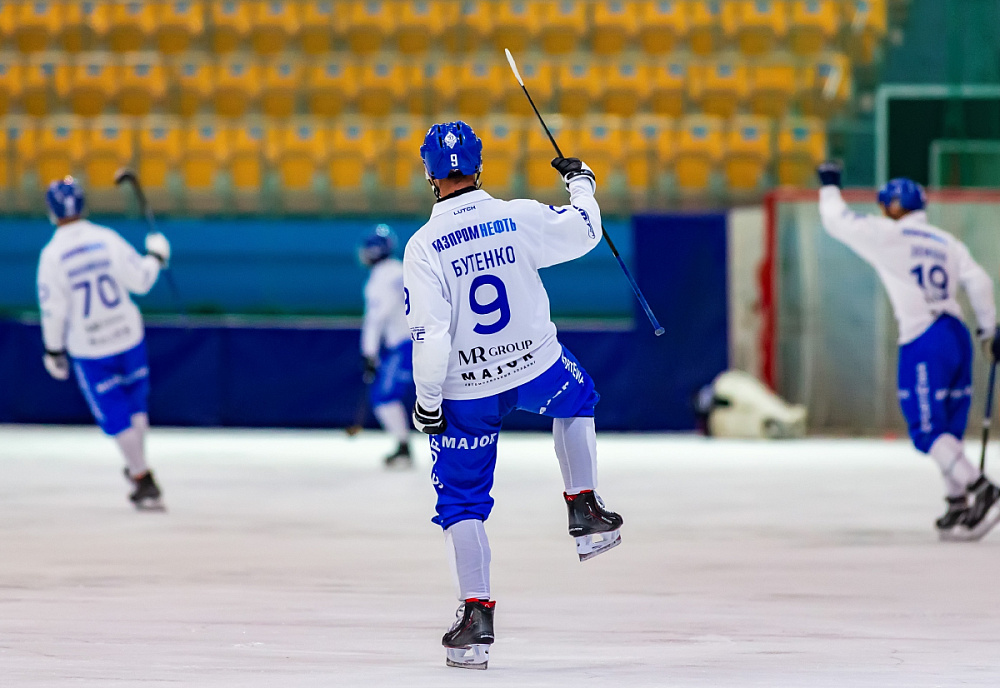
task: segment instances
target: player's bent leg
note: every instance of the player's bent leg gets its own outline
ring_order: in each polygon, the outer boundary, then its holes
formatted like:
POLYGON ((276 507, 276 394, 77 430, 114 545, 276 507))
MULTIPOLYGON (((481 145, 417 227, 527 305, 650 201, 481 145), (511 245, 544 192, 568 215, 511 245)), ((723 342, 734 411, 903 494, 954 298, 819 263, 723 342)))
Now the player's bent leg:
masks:
POLYGON ((455 578, 460 602, 455 622, 442 638, 442 643, 446 650, 446 663, 450 666, 465 668, 487 669, 490 645, 494 642, 493 613, 495 602, 491 601, 489 566, 491 561, 491 552, 483 521, 470 519, 457 522, 445 530, 446 545, 449 551, 451 567, 455 578))
POLYGON ((409 468, 413 466, 409 443, 409 416, 403 401, 412 389, 412 342, 407 341, 402 345, 386 352, 371 388, 370 395, 373 412, 383 429, 397 441, 397 449, 385 459, 386 468, 409 468))

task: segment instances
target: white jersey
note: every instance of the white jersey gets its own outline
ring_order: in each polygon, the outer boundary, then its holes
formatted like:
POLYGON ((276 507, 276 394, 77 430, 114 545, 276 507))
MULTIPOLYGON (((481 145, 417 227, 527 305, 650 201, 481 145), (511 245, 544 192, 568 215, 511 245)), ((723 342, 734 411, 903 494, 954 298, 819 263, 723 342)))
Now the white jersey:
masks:
POLYGON ((382 343, 388 348, 393 348, 410 338, 404 307, 403 278, 403 263, 396 258, 386 258, 372 266, 364 291, 365 308, 361 336, 361 354, 367 357, 377 357, 382 343))
POLYGON ((947 313, 962 319, 962 311, 956 297, 958 283, 965 289, 974 310, 981 331, 992 335, 995 327, 996 317, 992 280, 982 267, 973 260, 967 247, 950 234, 928 223, 926 213, 922 211, 912 212, 898 220, 882 217, 857 215, 848 208, 836 186, 828 185, 821 188, 819 207, 823 225, 829 234, 844 243, 875 268, 888 293, 898 324, 900 345, 917 339, 941 314, 947 313))
POLYGON ((414 376, 419 404, 427 410, 437 409, 442 399, 474 399, 501 393, 539 376, 561 357, 561 348, 550 315, 549 300, 537 270, 577 258, 592 250, 601 240, 600 209, 594 197, 593 181, 582 177, 570 182, 570 206, 554 207, 531 200, 501 201, 478 189, 437 202, 429 221, 407 242, 404 259, 404 278, 408 321, 414 345, 414 376))
POLYGON ((90 359, 107 357, 133 348, 143 340, 144 332, 140 313, 129 293, 146 294, 159 276, 160 262, 152 256, 142 256, 114 230, 81 219, 59 227, 41 253, 37 281, 44 346, 49 351, 66 350, 72 357, 90 359))

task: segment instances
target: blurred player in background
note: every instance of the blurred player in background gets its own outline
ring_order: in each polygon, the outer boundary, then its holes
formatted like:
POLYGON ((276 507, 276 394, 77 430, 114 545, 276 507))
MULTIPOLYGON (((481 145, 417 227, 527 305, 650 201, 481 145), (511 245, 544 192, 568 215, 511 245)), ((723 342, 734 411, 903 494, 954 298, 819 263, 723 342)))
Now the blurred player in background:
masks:
POLYGON ((485 669, 494 635, 489 566, 492 557, 484 526, 493 506, 491 491, 497 454, 498 435, 504 417, 517 408, 553 418, 555 448, 564 481, 570 534, 576 538, 579 558, 585 560, 619 544, 622 517, 605 509, 596 492, 596 436, 593 410, 599 398, 591 378, 558 340, 550 318, 548 297, 538 274, 538 269, 579 258, 601 241, 600 209, 594 197, 596 183, 592 171, 578 159, 555 158, 552 163, 567 185, 572 206, 553 207, 530 200, 502 201, 479 189, 483 143, 464 121, 433 125, 420 149, 427 176, 438 200, 427 223, 408 241, 404 258, 406 310, 414 347, 414 376, 417 392, 413 424, 429 436, 434 465, 431 479, 437 492, 436 523, 444 529, 459 589, 458 619, 443 638, 449 666, 485 669))
POLYGON ((397 237, 387 224, 379 224, 365 238, 359 251, 359 261, 371 271, 364 288, 364 314, 361 336, 361 348, 364 369, 363 380, 369 387, 369 399, 374 413, 380 424, 398 443, 396 451, 384 460, 388 468, 410 468, 412 464, 409 442, 410 429, 407 410, 403 402, 413 385, 412 368, 412 347, 404 309, 403 294, 403 263, 393 256, 397 243, 397 237))
POLYGON ((38 292, 45 352, 43 362, 48 373, 57 380, 68 380, 71 361, 79 386, 98 424, 107 435, 114 437, 126 461, 125 474, 132 486, 130 500, 139 510, 162 510, 161 492, 146 462, 144 440, 148 425, 147 405, 149 389, 143 320, 129 293, 147 294, 170 259, 170 246, 163 234, 151 233, 145 239, 147 255, 142 256, 115 231, 83 219, 87 203, 80 185, 71 177, 51 183, 45 196, 51 220, 57 229, 41 253, 38 271, 38 292))
POLYGON ((899 328, 898 395, 914 446, 934 459, 942 472, 946 487, 947 512, 935 522, 942 540, 975 540, 984 536, 1000 519, 1000 490, 965 457, 963 441, 972 395, 972 341, 956 297, 958 283, 962 285, 974 309, 983 350, 990 356, 997 322, 992 283, 987 273, 973 260, 967 247, 948 233, 928 223, 924 190, 910 179, 893 179, 880 190, 877 198, 885 217, 864 216, 853 213, 841 197, 841 166, 827 162, 818 168, 821 185, 819 207, 823 224, 830 235, 841 241, 877 270, 892 304, 899 328))

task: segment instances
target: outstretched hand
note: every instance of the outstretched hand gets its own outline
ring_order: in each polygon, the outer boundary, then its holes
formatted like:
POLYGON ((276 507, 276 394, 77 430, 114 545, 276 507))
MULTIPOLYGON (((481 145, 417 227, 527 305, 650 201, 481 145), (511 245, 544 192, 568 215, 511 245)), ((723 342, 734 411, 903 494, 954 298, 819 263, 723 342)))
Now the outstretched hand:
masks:
POLYGON ((832 161, 826 161, 817 166, 817 174, 822 186, 832 185, 842 188, 842 167, 839 163, 832 161))

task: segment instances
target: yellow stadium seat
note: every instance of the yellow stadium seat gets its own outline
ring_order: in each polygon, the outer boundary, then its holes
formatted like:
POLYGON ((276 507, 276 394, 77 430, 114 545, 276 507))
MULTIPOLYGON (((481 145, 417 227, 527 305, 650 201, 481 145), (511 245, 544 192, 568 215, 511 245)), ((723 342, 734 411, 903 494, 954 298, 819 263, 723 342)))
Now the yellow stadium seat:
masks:
POLYGON ((676 145, 676 154, 674 162, 674 169, 677 185, 683 193, 698 193, 707 191, 711 180, 712 172, 718 167, 723 155, 723 123, 720 118, 712 116, 695 116, 685 117, 679 124, 676 145))
POLYGON ((834 40, 839 29, 840 19, 837 0, 795 0, 791 3, 790 26, 790 44, 793 51, 802 56, 814 55, 822 50, 834 40))
POLYGON ((241 122, 229 128, 226 135, 230 145, 229 171, 234 189, 239 192, 257 192, 263 187, 263 181, 265 138, 265 130, 262 124, 257 122, 241 122))
POLYGON ((624 165, 628 187, 632 190, 639 191, 655 188, 660 173, 673 159, 676 147, 676 125, 673 119, 667 117, 652 115, 633 117, 625 139, 625 161, 624 165))
POLYGON ((467 117, 471 116, 480 117, 489 114, 499 102, 504 93, 509 82, 513 79, 506 62, 502 63, 484 60, 475 60, 461 65, 454 71, 455 85, 455 105, 460 115, 467 117))
POLYGON ((437 91, 434 85, 440 81, 440 67, 436 61, 420 62, 415 61, 396 66, 401 70, 403 82, 405 87, 402 97, 403 109, 410 114, 426 116, 438 112, 443 100, 437 91))
POLYGON ((156 31, 158 23, 157 8, 154 3, 135 0, 123 0, 113 4, 111 10, 110 25, 107 35, 107 42, 112 51, 126 52, 139 50, 149 41, 156 31))
POLYGON ((68 99, 71 111, 75 114, 91 117, 100 114, 106 106, 117 94, 120 81, 120 71, 117 66, 109 60, 106 53, 89 53, 80 55, 70 69, 65 70, 57 68, 55 76, 56 93, 64 102, 68 99))
POLYGON ((401 100, 407 89, 406 78, 409 72, 395 60, 379 59, 373 62, 368 62, 360 67, 357 100, 357 110, 367 116, 384 116, 390 113, 401 100))
POLYGON ((301 24, 298 3, 287 0, 257 0, 251 3, 252 28, 251 33, 251 44, 255 52, 262 55, 272 55, 280 52, 299 35, 301 24))
MULTIPOLYGON (((550 107, 554 96, 555 72, 551 60, 528 56, 524 59, 518 58, 517 65, 520 74, 537 107, 543 112, 550 107)), ((502 80, 504 104, 504 109, 510 114, 533 115, 531 107, 520 86, 511 73, 507 73, 502 80)))
POLYGON ((559 112, 569 116, 579 116, 585 114, 590 109, 591 105, 601 97, 603 90, 600 71, 589 59, 577 59, 560 66, 557 71, 557 78, 559 97, 559 112))
POLYGON ((176 85, 177 95, 176 112, 186 117, 196 114, 204 103, 214 91, 215 85, 214 64, 203 58, 195 55, 184 57, 175 64, 173 80, 176 85))
POLYGON ((795 97, 799 89, 799 71, 795 63, 782 57, 776 57, 752 64, 749 69, 749 105, 752 113, 779 118, 785 114, 790 103, 795 97))
POLYGON ((730 0, 722 5, 722 26, 725 37, 730 40, 735 40, 741 52, 746 55, 757 56, 770 52, 774 47, 787 33, 788 28, 785 3, 781 0, 730 0))
POLYGON ((685 62, 677 60, 670 60, 665 63, 655 62, 651 65, 649 73, 650 82, 649 87, 650 109, 652 113, 659 115, 667 115, 673 117, 678 117, 685 111, 685 99, 688 88, 688 66, 685 62))
POLYGON ((721 0, 688 0, 684 4, 686 12, 688 31, 688 41, 692 51, 699 55, 709 55, 714 53, 718 48, 721 42, 721 0))
POLYGON ((476 131, 483 143, 483 167, 481 179, 484 187, 492 193, 503 194, 511 190, 520 168, 524 153, 523 136, 523 118, 498 116, 489 119, 485 126, 477 127, 476 131))
POLYGON ((779 185, 803 187, 809 186, 814 182, 816 166, 826 158, 826 133, 823 122, 817 119, 790 119, 781 124, 778 135, 778 150, 777 176, 779 185))
POLYGON ((853 87, 850 62, 845 55, 834 53, 822 56, 807 64, 803 69, 801 81, 802 85, 800 103, 803 113, 810 116, 826 117, 843 108, 850 97, 853 87))
POLYGON ((596 178, 603 184, 608 184, 624 161, 624 151, 626 139, 620 118, 612 116, 588 117, 577 125, 575 136, 571 134, 571 138, 576 140, 572 155, 584 159, 594 172, 596 178))
MULTIPOLYGON (((23 108, 26 113, 36 117, 48 114, 53 109, 50 102, 57 73, 65 73, 64 79, 69 80, 72 67, 67 61, 64 53, 39 53, 31 56, 19 71, 20 81, 16 88, 20 93, 23 108)), ((16 70, 14 74, 19 75, 16 70)))
POLYGON ((358 70, 347 58, 336 56, 317 63, 309 68, 305 88, 309 113, 320 116, 336 116, 344 109, 345 104, 354 100, 357 94, 358 70))
POLYGON ((492 34, 494 25, 493 4, 491 0, 463 0, 463 2, 454 4, 460 5, 460 14, 456 30, 446 31, 441 38, 447 50, 456 53, 464 53, 471 52, 482 45, 492 34))
POLYGON ((525 51, 529 46, 533 46, 538 38, 542 25, 542 18, 541 7, 534 2, 527 2, 523 0, 506 0, 492 3, 488 8, 492 16, 492 30, 491 39, 496 49, 501 50, 508 48, 516 55, 525 51))
POLYGON ((385 143, 383 135, 371 128, 366 128, 360 119, 340 120, 328 133, 330 144, 330 154, 327 167, 328 176, 335 193, 361 190, 363 184, 365 172, 374 169, 385 143))
POLYGON ((138 129, 136 142, 138 157, 137 171, 145 190, 160 193, 167 191, 171 172, 179 168, 184 144, 179 124, 171 118, 159 117, 151 117, 143 120, 138 129))
POLYGON ((419 149, 427 130, 426 122, 411 118, 395 118, 389 125, 387 154, 378 162, 380 180, 384 186, 403 191, 412 191, 422 188, 427 188, 424 169, 419 153, 419 149))
POLYGON ((20 61, 15 54, 7 53, 0 53, 0 115, 6 115, 10 110, 13 104, 20 101, 23 88, 23 75, 20 61))
POLYGON ((4 2, 0 4, 0 44, 7 48, 12 40, 15 33, 19 25, 19 21, 18 17, 19 11, 19 5, 13 2, 4 2))
POLYGON ((725 137, 726 145, 724 172, 729 189, 736 192, 744 192, 756 190, 761 186, 766 171, 772 158, 772 150, 773 140, 770 119, 756 116, 738 116, 731 120, 725 137))
POLYGON ((255 104, 261 93, 263 79, 262 68, 251 60, 242 58, 228 58, 219 63, 216 72, 213 105, 216 114, 228 117, 240 117, 255 104))
POLYGON ((393 14, 394 5, 386 0, 347 0, 344 4, 346 13, 345 32, 351 52, 355 54, 368 54, 375 53, 383 47, 384 43, 395 31, 395 18, 393 14))
POLYGON ((306 70, 300 61, 293 59, 282 59, 267 62, 262 69, 263 75, 263 85, 261 93, 261 109, 264 114, 273 117, 288 117, 295 113, 296 107, 296 101, 306 70))
POLYGON ((332 49, 334 35, 338 35, 344 31, 342 26, 345 15, 345 3, 331 0, 303 0, 300 7, 301 27, 299 38, 299 46, 307 55, 320 55, 328 52, 332 49))
POLYGON ((887 33, 888 23, 888 14, 886 0, 848 0, 845 10, 845 25, 849 27, 851 36, 850 43, 852 53, 864 64, 868 64, 873 61, 880 42, 887 33))
MULTIPOLYGON (((526 185, 531 191, 550 192, 565 187, 559 175, 551 166, 550 162, 555 155, 551 142, 539 126, 526 126, 526 152, 524 166, 526 185)), ((578 140, 576 130, 567 125, 567 121, 559 119, 546 122, 551 133, 558 142, 564 155, 576 156, 578 140)))
POLYGON ((131 165, 134 152, 133 132, 126 120, 118 117, 100 118, 93 121, 85 139, 86 155, 83 160, 83 169, 88 189, 97 190, 108 190, 114 188, 115 173, 120 169, 131 165))
MULTIPOLYGON (((13 22, 10 32, 13 36, 18 50, 23 53, 35 52, 47 49, 55 37, 60 34, 62 27, 62 16, 60 3, 49 1, 34 0, 22 2, 4 2, 13 22), (12 11, 16 8, 16 13, 12 11)), ((5 34, 9 31, 4 29, 5 34)))
POLYGON ((89 0, 81 2, 66 1, 63 5, 63 31, 60 39, 63 49, 69 52, 79 52, 97 47, 94 42, 105 37, 111 28, 113 11, 116 4, 114 0, 89 0))
POLYGON ((212 27, 211 36, 212 50, 217 53, 227 53, 237 50, 245 45, 251 31, 253 20, 251 3, 244 0, 219 0, 209 2, 209 15, 212 27))
POLYGON ((319 172, 325 168, 329 153, 326 132, 317 123, 309 121, 298 121, 282 127, 270 130, 266 144, 266 152, 269 163, 276 168, 281 185, 284 189, 292 191, 306 191, 311 190, 319 172))
POLYGON ((588 30, 588 19, 589 9, 588 4, 574 0, 548 0, 533 3, 538 9, 540 21, 540 37, 543 50, 550 54, 566 54, 581 48, 583 39, 588 30))
POLYGON ((167 81, 166 69, 160 62, 156 53, 147 54, 135 53, 125 56, 119 75, 119 85, 117 110, 123 115, 146 115, 163 100, 166 93, 167 81))
POLYGON ((652 75, 653 68, 647 64, 633 60, 621 60, 602 69, 602 79, 605 85, 601 105, 603 112, 624 117, 632 116, 645 105, 651 93, 652 75))
POLYGON ((35 129, 25 129, 22 136, 15 144, 15 172, 20 179, 30 172, 35 172, 39 188, 44 188, 52 181, 77 173, 86 154, 86 145, 85 132, 81 121, 76 117, 52 117, 44 121, 35 129))
POLYGON ((176 54, 184 52, 190 47, 192 40, 201 36, 205 31, 205 3, 200 0, 161 0, 158 4, 157 21, 157 45, 160 52, 166 54, 176 54))
MULTIPOLYGON (((9 161, 12 155, 11 151, 10 130, 6 125, 0 128, 0 192, 4 192, 9 189, 11 179, 9 161)), ((4 193, 0 197, 6 201, 6 194, 4 193)), ((9 207, 10 203, 4 203, 9 207)))
POLYGON ((639 9, 635 3, 622 0, 608 0, 610 1, 595 3, 593 10, 594 14, 592 23, 591 42, 593 51, 600 55, 608 55, 620 53, 635 39, 638 34, 641 21, 639 9))
POLYGON ((230 152, 224 130, 209 121, 192 123, 183 133, 183 158, 181 162, 181 176, 185 187, 189 190, 200 192, 210 190, 216 186, 219 174, 227 165, 230 152))
POLYGON ((725 117, 731 116, 746 96, 748 76, 746 64, 735 58, 723 59, 692 66, 689 93, 691 100, 698 103, 703 113, 725 117))
POLYGON ((458 32, 461 4, 452 0, 437 1, 425 0, 406 0, 393 3, 392 13, 396 19, 396 45, 403 54, 421 53, 438 44, 443 34, 447 32, 458 32))
POLYGON ((684 3, 678 0, 646 0, 636 4, 639 14, 639 39, 642 50, 651 55, 662 55, 672 51, 680 39, 688 33, 688 19, 684 3))

